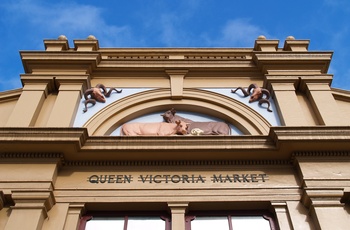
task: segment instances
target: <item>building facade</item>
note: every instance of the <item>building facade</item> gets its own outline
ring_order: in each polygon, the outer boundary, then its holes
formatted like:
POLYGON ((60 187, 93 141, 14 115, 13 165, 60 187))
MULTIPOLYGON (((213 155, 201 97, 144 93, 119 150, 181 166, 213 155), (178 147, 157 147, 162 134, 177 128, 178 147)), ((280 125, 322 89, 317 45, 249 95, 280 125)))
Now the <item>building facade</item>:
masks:
POLYGON ((83 40, 74 40, 74 47, 70 47, 66 37, 61 35, 58 39, 44 40, 45 51, 20 51, 25 73, 20 76, 24 88, 0 92, 0 229, 10 230, 25 229, 31 230, 76 229, 150 229, 154 230, 243 229, 348 229, 350 225, 350 92, 330 87, 333 77, 328 71, 333 52, 308 51, 309 41, 288 37, 282 45, 278 40, 269 40, 262 36, 257 38, 253 48, 101 48, 97 39, 91 36, 83 40), (183 127, 186 133, 178 133, 179 127, 183 127), (166 129, 152 130, 156 125, 166 129), (185 121, 180 126, 176 121, 185 121))

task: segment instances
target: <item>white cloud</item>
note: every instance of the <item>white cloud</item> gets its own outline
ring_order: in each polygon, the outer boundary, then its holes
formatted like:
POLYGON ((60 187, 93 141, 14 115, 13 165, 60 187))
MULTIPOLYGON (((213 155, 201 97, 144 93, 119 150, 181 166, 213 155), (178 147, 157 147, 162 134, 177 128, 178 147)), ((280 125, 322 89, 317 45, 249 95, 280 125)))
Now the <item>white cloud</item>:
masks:
POLYGON ((232 46, 243 47, 253 47, 254 43, 258 36, 263 35, 268 39, 271 39, 268 33, 259 27, 253 24, 251 24, 249 19, 235 19, 227 22, 225 26, 221 30, 220 38, 218 38, 212 41, 213 45, 222 46, 227 46, 234 47, 232 46))
POLYGON ((16 16, 12 19, 18 21, 25 20, 27 24, 36 29, 36 35, 39 30, 41 34, 45 39, 48 36, 54 36, 50 38, 56 38, 61 34, 65 35, 69 38, 76 39, 84 39, 91 34, 98 38, 103 38, 104 45, 111 46, 123 46, 130 43, 131 32, 129 27, 124 25, 120 26, 112 25, 108 24, 103 17, 103 9, 93 6, 73 3, 69 4, 46 4, 44 3, 40 4, 24 0, 19 2, 8 5, 7 9, 12 12, 16 12, 16 16))
POLYGON ((164 14, 152 25, 157 25, 159 29, 161 42, 166 46, 174 46, 176 47, 181 46, 185 47, 192 46, 197 46, 199 45, 209 47, 250 47, 254 46, 255 39, 262 34, 268 38, 266 39, 272 39, 268 33, 259 27, 253 24, 247 19, 236 19, 230 20, 219 30, 215 33, 208 34, 206 30, 198 34, 193 33, 191 29, 184 30, 182 24, 187 20, 191 19, 187 17, 180 17, 175 14, 164 14))

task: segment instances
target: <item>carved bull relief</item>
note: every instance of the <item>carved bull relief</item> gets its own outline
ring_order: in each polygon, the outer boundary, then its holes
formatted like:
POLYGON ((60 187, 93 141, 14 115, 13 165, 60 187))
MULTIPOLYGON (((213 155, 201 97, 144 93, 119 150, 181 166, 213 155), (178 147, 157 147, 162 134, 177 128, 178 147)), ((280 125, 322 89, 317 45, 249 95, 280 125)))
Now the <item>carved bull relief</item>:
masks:
POLYGON ((113 90, 117 92, 117 93, 121 93, 122 91, 123 90, 118 90, 115 88, 110 88, 107 93, 107 91, 106 87, 102 84, 97 84, 96 86, 90 89, 87 89, 84 94, 85 102, 84 101, 85 107, 83 111, 84 113, 87 112, 87 104, 91 103, 89 104, 95 105, 97 101, 98 102, 104 103, 106 102, 106 98, 104 97, 109 97, 113 90), (101 91, 102 89, 102 93, 101 91))
POLYGON ((187 133, 187 134, 196 135, 230 135, 231 133, 231 129, 227 123, 223 122, 201 122, 193 121, 189 119, 176 115, 176 110, 173 108, 161 115, 165 121, 169 123, 173 123, 176 120, 180 120, 186 122, 187 128, 186 127, 187 133))
POLYGON ((174 123, 159 122, 149 123, 127 123, 123 125, 121 129, 121 133, 122 135, 131 136, 150 135, 163 136, 175 135, 176 134, 183 135, 187 134, 186 125, 186 123, 182 121, 179 120, 174 123))
POLYGON ((180 120, 185 122, 188 123, 194 122, 192 120, 176 115, 176 110, 173 108, 167 111, 163 114, 161 115, 163 118, 165 122, 171 123, 175 123, 176 120, 180 120))
POLYGON ((236 93, 237 90, 241 90, 245 97, 249 96, 250 95, 249 103, 251 103, 257 101, 258 101, 259 105, 261 105, 265 103, 269 105, 268 106, 267 111, 272 112, 272 111, 270 108, 270 104, 269 100, 270 96, 270 92, 266 89, 262 88, 255 84, 251 84, 246 91, 243 87, 238 87, 234 90, 231 90, 232 93, 236 93), (263 98, 264 94, 267 97, 263 98), (251 92, 252 88, 254 90, 251 92))
POLYGON ((198 135, 229 135, 231 134, 231 130, 229 126, 229 125, 224 122, 193 122, 187 124, 187 131, 192 134, 193 134, 193 130, 200 130, 199 132, 200 134, 198 135))

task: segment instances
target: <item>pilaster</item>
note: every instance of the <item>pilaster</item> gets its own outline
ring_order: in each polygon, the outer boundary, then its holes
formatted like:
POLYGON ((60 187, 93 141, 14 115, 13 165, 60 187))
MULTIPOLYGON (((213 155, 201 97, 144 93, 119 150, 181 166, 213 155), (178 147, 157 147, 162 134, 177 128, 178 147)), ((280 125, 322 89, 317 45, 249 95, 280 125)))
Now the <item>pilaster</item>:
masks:
POLYGON ((302 198, 302 202, 309 210, 311 216, 314 222, 316 229, 328 230, 332 230, 336 226, 337 229, 347 229, 350 223, 348 217, 348 215, 344 208, 344 205, 340 201, 343 195, 343 189, 322 188, 318 188, 312 189, 307 187, 304 191, 302 198))
POLYGON ((170 208, 171 212, 172 228, 170 229, 175 230, 185 230, 185 216, 186 210, 188 206, 188 203, 168 203, 168 207, 170 208))
POLYGON ((280 229, 287 230, 293 230, 293 229, 290 217, 288 210, 287 203, 284 201, 280 201, 282 202, 271 202, 271 205, 275 211, 280 229))
POLYGON ((12 198, 15 203, 15 205, 11 207, 12 211, 9 219, 7 223, 5 228, 6 230, 19 229, 23 229, 23 225, 28 230, 34 230, 41 229, 45 218, 47 218, 47 213, 53 206, 55 202, 52 192, 48 191, 30 191, 12 191, 12 198))
POLYGON ((68 76, 56 77, 56 81, 59 86, 59 92, 53 108, 47 123, 46 127, 72 127, 77 110, 84 91, 86 90, 89 84, 89 75, 83 75, 81 76, 68 76))
POLYGON ((48 82, 38 82, 34 83, 28 83, 24 85, 22 94, 18 100, 14 109, 9 119, 6 124, 6 127, 25 127, 34 126, 35 122, 40 111, 44 101, 48 94, 48 82))
POLYGON ((70 204, 69 207, 68 214, 66 220, 65 227, 64 225, 64 230, 77 230, 79 227, 79 223, 82 213, 83 212, 85 207, 84 203, 77 203, 75 204, 70 204))
POLYGON ((282 124, 286 126, 304 126, 308 125, 304 115, 295 91, 296 91, 296 86, 300 79, 296 76, 275 76, 267 75, 265 84, 272 93, 274 99, 276 103, 277 109, 279 113, 282 124))
POLYGON ((328 75, 320 75, 322 76, 309 77, 305 77, 307 76, 301 78, 301 90, 305 90, 306 94, 310 101, 313 108, 318 119, 320 124, 330 126, 336 126, 347 125, 346 118, 341 116, 342 114, 338 107, 337 103, 333 96, 331 91, 330 84, 332 76, 328 75))

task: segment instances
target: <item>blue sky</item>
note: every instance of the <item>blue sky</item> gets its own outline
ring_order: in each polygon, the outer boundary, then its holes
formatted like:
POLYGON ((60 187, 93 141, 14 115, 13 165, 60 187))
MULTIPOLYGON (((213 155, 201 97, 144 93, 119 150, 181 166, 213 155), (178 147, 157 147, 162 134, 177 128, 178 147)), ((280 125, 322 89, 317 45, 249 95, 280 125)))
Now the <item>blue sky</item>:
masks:
POLYGON ((332 87, 350 90, 350 0, 303 0, 285 1, 271 0, 257 1, 209 0, 59 0, 0 0, 0 37, 2 45, 0 59, 0 91, 8 90, 22 87, 20 80, 20 74, 24 73, 19 53, 22 50, 44 50, 43 39, 55 39, 62 34, 67 37, 72 48, 73 39, 86 39, 88 35, 94 35, 99 41, 100 47, 253 47, 255 39, 260 35, 264 35, 269 39, 279 39, 281 48, 286 37, 293 36, 297 39, 310 39, 309 51, 334 51, 333 59, 328 73, 334 74, 332 87))

